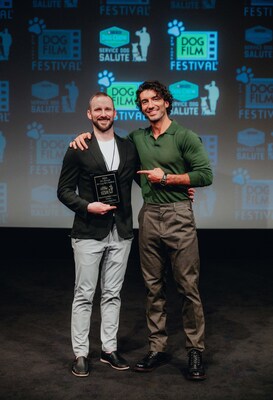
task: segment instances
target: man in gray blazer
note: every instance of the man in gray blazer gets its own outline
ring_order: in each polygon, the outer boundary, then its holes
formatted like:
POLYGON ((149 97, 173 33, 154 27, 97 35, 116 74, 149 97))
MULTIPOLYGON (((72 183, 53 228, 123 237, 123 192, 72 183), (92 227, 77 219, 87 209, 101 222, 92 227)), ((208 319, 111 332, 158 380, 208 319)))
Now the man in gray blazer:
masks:
POLYGON ((117 136, 114 132, 113 123, 116 115, 116 111, 111 97, 104 93, 99 92, 90 98, 87 115, 93 126, 93 134, 88 143, 88 148, 84 151, 68 148, 64 158, 58 184, 57 195, 59 200, 75 213, 71 236, 75 265, 75 280, 74 297, 72 306, 71 327, 72 346, 75 357, 72 367, 72 372, 75 376, 84 377, 89 375, 90 367, 88 362, 90 322, 94 295, 100 270, 101 302, 101 337, 102 347, 100 360, 119 370, 125 370, 129 368, 128 362, 117 352, 117 336, 121 303, 120 294, 124 278, 133 237, 131 194, 132 182, 139 167, 139 160, 134 144, 130 141, 117 136))

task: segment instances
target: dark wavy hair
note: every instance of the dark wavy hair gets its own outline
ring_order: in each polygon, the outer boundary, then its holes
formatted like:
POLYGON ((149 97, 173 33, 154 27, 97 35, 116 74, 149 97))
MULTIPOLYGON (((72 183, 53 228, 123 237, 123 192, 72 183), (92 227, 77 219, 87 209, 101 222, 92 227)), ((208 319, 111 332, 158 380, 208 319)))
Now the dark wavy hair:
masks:
POLYGON ((172 109, 173 97, 172 95, 165 85, 156 80, 154 81, 146 81, 141 84, 138 88, 136 92, 136 101, 135 99, 136 104, 141 111, 142 111, 140 99, 140 95, 143 91, 148 90, 154 90, 163 100, 168 102, 169 104, 168 108, 167 109, 167 114, 170 115, 172 109))

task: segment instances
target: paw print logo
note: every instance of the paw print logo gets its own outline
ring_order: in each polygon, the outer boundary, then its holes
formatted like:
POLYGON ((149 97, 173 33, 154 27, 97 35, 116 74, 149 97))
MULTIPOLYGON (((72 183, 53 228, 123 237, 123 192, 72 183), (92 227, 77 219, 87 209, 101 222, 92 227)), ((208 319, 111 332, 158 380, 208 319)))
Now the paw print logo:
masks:
POLYGON ((253 72, 252 74, 252 69, 245 66, 241 67, 243 68, 238 68, 236 71, 237 74, 236 79, 236 80, 245 84, 249 83, 254 76, 253 72))
POLYGON ((29 26, 28 31, 37 35, 40 35, 46 28, 46 26, 43 19, 38 19, 40 18, 36 17, 32 20, 29 20, 29 26))
POLYGON ((40 139, 44 132, 43 126, 40 124, 36 122, 30 123, 32 124, 27 125, 27 136, 32 139, 36 140, 40 139))
POLYGON ((107 72, 109 71, 105 70, 104 71, 98 74, 98 81, 99 85, 104 86, 106 88, 110 87, 112 83, 113 83, 115 79, 112 72, 107 72))
POLYGON ((180 35, 185 29, 182 22, 177 20, 176 19, 171 22, 168 23, 168 34, 176 37, 180 36, 180 35))
POLYGON ((232 182, 239 185, 243 185, 247 183, 250 179, 250 177, 247 170, 246 170, 242 168, 238 168, 238 169, 233 171, 233 173, 232 182))

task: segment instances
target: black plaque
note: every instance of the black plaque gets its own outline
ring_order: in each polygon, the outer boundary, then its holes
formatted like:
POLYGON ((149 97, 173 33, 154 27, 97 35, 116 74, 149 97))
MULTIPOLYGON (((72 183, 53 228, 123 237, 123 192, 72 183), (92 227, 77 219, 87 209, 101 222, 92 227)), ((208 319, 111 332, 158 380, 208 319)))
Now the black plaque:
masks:
POLYGON ((119 185, 117 171, 109 171, 108 173, 99 175, 94 174, 92 176, 94 187, 95 196, 97 201, 108 204, 117 204, 120 202, 119 185))

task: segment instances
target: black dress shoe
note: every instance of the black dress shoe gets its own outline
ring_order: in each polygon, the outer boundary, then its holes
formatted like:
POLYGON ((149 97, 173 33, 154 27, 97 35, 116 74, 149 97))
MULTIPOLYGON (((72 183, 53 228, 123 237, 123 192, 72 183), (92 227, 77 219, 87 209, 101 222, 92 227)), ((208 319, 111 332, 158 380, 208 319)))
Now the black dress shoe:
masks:
POLYGON ((192 349, 188 354, 189 359, 188 364, 188 369, 187 378, 190 380, 204 380, 206 379, 205 370, 202 361, 202 353, 196 349, 192 349))
POLYGON ((81 356, 74 360, 72 367, 72 372, 75 376, 80 377, 87 377, 89 374, 89 364, 87 358, 83 356, 81 356))
POLYGON ((110 353, 107 353, 103 351, 101 351, 101 356, 100 360, 101 362, 109 364, 112 368, 119 370, 125 370, 129 369, 129 366, 125 359, 119 355, 117 351, 114 351, 110 353))
POLYGON ((149 351, 147 354, 141 361, 137 362, 134 368, 134 371, 141 372, 148 372, 152 371, 156 368, 168 362, 167 357, 167 356, 165 352, 159 352, 149 351))

